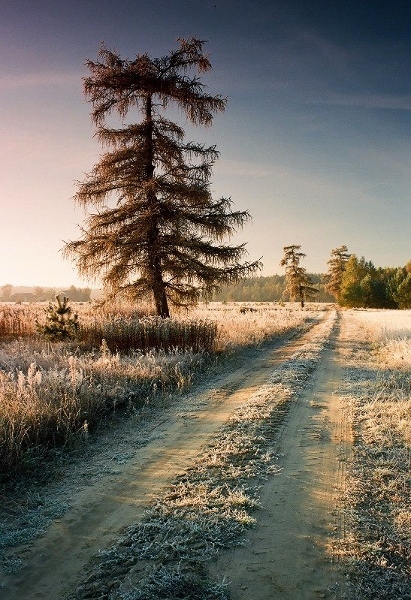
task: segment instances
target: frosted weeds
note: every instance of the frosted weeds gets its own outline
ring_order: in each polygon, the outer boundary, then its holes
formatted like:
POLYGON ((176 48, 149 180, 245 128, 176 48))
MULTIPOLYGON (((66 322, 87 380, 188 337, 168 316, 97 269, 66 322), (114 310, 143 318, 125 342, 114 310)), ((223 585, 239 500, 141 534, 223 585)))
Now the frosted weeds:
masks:
POLYGON ((349 316, 349 338, 358 340, 351 353, 346 356, 350 363, 347 373, 345 394, 351 410, 355 439, 353 458, 349 470, 345 512, 352 531, 343 544, 342 553, 351 564, 351 585, 349 595, 350 600, 387 600, 411 598, 410 560, 411 534, 410 522, 411 506, 410 496, 411 484, 411 424, 409 363, 407 368, 407 351, 411 338, 410 331, 405 335, 410 316, 408 311, 366 311, 352 312, 349 316), (401 347, 401 358, 397 352, 401 347))
MULTIPOLYGON (((46 448, 64 446, 77 443, 85 434, 97 427, 105 416, 113 414, 120 406, 141 407, 161 397, 166 398, 172 391, 187 389, 199 375, 211 365, 213 359, 206 352, 178 351, 135 351, 125 354, 113 353, 99 336, 100 349, 86 352, 69 344, 52 344, 38 338, 28 338, 0 345, 0 471, 13 471, 23 466, 29 452, 31 461, 46 448)), ((220 330, 219 349, 225 355, 234 354, 248 346, 255 346, 276 335, 308 327, 319 318, 319 311, 304 311, 267 304, 246 315, 240 314, 238 305, 201 308, 192 317, 197 320, 187 322, 190 327, 207 321, 214 332, 220 330)), ((98 317, 89 308, 83 308, 82 318, 98 317)), ((151 323, 151 329, 161 328, 158 320, 151 323)), ((27 311, 22 313, 30 321, 27 311)), ((184 318, 180 317, 179 323, 185 323, 184 318)), ((118 333, 121 337, 122 330, 120 326, 118 333)), ((133 324, 131 316, 128 323, 133 324)))

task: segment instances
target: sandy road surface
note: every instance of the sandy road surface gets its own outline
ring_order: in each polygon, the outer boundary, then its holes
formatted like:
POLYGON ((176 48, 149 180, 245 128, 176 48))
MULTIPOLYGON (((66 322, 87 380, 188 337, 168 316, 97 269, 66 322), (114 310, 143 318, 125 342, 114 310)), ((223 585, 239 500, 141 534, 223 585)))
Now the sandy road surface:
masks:
POLYGON ((338 557, 333 554, 334 536, 345 536, 344 517, 338 500, 344 487, 346 462, 350 455, 351 443, 351 430, 340 399, 337 394, 343 374, 338 348, 341 341, 340 327, 337 323, 313 380, 294 405, 276 446, 280 458, 281 473, 267 482, 263 489, 257 527, 249 534, 249 545, 222 554, 213 568, 214 572, 225 575, 230 582, 230 589, 233 600, 312 600, 318 598, 341 598, 343 593, 344 578, 339 568, 338 557))
MULTIPOLYGON (((246 401, 266 380, 271 373, 309 340, 316 328, 311 331, 283 344, 249 352, 242 366, 221 377, 201 393, 191 394, 166 413, 142 425, 146 438, 145 446, 137 447, 138 431, 129 431, 129 446, 134 448, 131 458, 118 463, 116 469, 109 469, 89 485, 71 489, 70 508, 64 516, 53 523, 43 537, 22 550, 26 566, 15 574, 6 576, 1 593, 2 600, 64 599, 74 588, 90 558, 100 550, 110 545, 124 528, 139 521, 146 506, 166 488, 178 473, 184 471, 235 409, 246 401)), ((259 510, 257 527, 249 534, 250 545, 222 555, 212 569, 225 574, 230 581, 233 599, 269 599, 335 598, 326 590, 339 579, 325 548, 332 529, 341 529, 334 499, 343 482, 343 464, 349 449, 349 432, 335 392, 339 385, 340 367, 334 346, 339 336, 333 331, 329 348, 319 369, 313 387, 295 403, 278 443, 277 451, 282 461, 282 474, 270 479, 264 487, 262 497, 263 510, 259 510)))

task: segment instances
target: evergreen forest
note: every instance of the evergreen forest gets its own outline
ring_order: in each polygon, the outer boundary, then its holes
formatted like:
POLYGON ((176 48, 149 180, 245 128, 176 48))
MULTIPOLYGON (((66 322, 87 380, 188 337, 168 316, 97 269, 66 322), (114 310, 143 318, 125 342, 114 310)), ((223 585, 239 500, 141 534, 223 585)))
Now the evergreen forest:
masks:
MULTIPOLYGON (((224 302, 276 302, 289 301, 290 297, 286 290, 286 276, 277 274, 270 276, 258 276, 246 278, 231 285, 224 286, 221 290, 213 295, 212 300, 224 302)), ((311 280, 318 291, 315 300, 321 302, 335 302, 334 297, 325 289, 324 276, 321 274, 310 274, 311 280)))
MULTIPOLYGON (((352 254, 346 259, 337 287, 333 287, 330 283, 332 272, 321 274, 310 274, 311 282, 317 290, 314 301, 321 302, 337 302, 340 306, 350 308, 378 308, 411 309, 411 260, 404 267, 377 267, 371 262, 352 254)), ((274 302, 289 301, 290 297, 286 290, 286 275, 259 276, 246 278, 234 284, 225 286, 218 292, 213 295, 212 300, 226 302, 274 302)))

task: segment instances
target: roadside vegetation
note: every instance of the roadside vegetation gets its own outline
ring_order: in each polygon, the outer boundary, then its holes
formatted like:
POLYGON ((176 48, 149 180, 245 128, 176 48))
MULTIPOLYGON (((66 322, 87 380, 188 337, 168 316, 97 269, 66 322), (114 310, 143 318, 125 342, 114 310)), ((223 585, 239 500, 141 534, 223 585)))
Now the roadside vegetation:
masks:
POLYGON ((260 344, 274 336, 280 336, 313 321, 313 313, 301 311, 296 307, 288 308, 268 304, 255 308, 245 306, 218 304, 200 306, 187 317, 186 312, 173 320, 147 316, 145 308, 138 312, 129 305, 118 305, 109 309, 86 304, 75 306, 79 324, 74 336, 54 342, 45 334, 50 307, 5 305, 0 309, 0 470, 3 474, 20 470, 35 470, 41 460, 58 448, 71 448, 94 432, 103 421, 120 410, 133 411, 155 402, 165 402, 171 394, 187 388, 218 360, 231 356, 245 347, 260 344))
POLYGON ((347 382, 346 397, 350 404, 354 433, 354 442, 352 463, 349 469, 346 499, 347 536, 343 544, 342 553, 351 566, 350 600, 386 600, 411 598, 410 558, 411 536, 411 410, 410 406, 411 388, 410 378, 411 360, 411 320, 409 312, 384 312, 383 317, 381 311, 355 311, 353 317, 362 330, 358 338, 364 340, 352 355, 347 382))

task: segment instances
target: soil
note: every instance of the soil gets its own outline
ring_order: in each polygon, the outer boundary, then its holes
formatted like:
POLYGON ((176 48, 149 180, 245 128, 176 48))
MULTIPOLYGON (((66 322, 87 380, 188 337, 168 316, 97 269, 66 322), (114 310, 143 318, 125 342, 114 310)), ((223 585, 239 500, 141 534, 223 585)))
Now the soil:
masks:
MULTIPOLYGON (((124 529, 140 521, 149 504, 164 492, 176 476, 188 469, 203 448, 227 420, 231 413, 257 391, 274 371, 310 340, 319 325, 315 325, 309 332, 245 351, 238 364, 162 409, 128 419, 94 446, 86 465, 75 465, 44 493, 67 503, 67 510, 60 516, 51 520, 44 534, 13 549, 12 554, 22 560, 22 567, 4 577, 1 590, 1 600, 64 600, 76 587, 92 557, 115 542, 124 529)), ((337 320, 315 373, 290 410, 285 423, 279 432, 275 450, 279 459, 280 473, 268 478, 261 490, 261 508, 256 512, 257 524, 248 534, 248 545, 222 552, 210 566, 212 574, 227 579, 232 600, 341 598, 343 594, 344 576, 333 552, 334 540, 345 535, 340 499, 345 486, 345 464, 350 455, 351 436, 350 429, 338 391, 341 385, 343 366, 338 349, 342 342, 337 320)))
POLYGON ((262 509, 259 514, 257 527, 248 535, 249 545, 224 553, 213 567, 214 572, 222 574, 229 580, 232 598, 236 600, 309 600, 317 598, 340 598, 343 592, 344 578, 333 550, 336 536, 345 536, 344 516, 341 503, 345 482, 345 466, 350 454, 352 440, 350 424, 338 393, 343 375, 338 349, 339 335, 335 330, 331 335, 326 352, 310 386, 299 398, 292 410, 278 442, 277 450, 280 456, 281 475, 271 478, 264 487, 261 499, 262 509))

